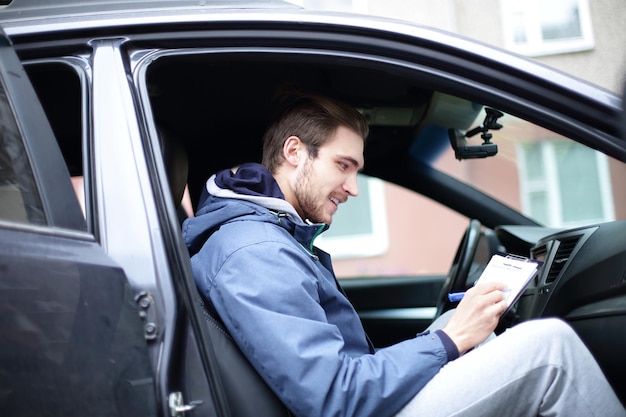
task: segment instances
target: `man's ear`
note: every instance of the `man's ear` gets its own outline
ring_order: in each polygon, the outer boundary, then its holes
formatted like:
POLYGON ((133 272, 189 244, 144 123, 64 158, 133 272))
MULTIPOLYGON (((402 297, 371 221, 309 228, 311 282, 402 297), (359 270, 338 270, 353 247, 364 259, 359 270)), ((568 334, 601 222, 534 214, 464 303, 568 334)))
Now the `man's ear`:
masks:
POLYGON ((288 164, 295 167, 299 164, 300 158, 304 157, 303 150, 303 145, 300 139, 296 136, 291 136, 284 141, 283 150, 283 155, 285 159, 288 164))

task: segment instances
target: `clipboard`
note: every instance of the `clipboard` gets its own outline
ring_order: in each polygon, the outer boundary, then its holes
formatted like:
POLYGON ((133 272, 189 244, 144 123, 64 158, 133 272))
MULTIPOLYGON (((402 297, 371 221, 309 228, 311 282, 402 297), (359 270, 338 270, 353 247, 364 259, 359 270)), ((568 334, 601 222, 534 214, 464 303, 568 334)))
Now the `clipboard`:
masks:
POLYGON ((517 301, 528 284, 538 273, 543 262, 516 255, 499 253, 492 256, 481 275, 476 281, 475 285, 481 282, 499 282, 504 283, 507 287, 505 294, 507 304, 507 308, 503 314, 507 313, 513 304, 517 301))

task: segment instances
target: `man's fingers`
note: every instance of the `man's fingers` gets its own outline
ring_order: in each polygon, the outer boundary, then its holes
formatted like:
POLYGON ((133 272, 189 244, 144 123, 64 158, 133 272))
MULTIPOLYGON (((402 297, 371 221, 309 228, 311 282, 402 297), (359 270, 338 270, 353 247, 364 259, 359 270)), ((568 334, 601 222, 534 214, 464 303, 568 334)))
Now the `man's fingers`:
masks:
POLYGON ((480 283, 473 287, 474 288, 476 292, 484 294, 494 291, 499 290, 501 291, 507 289, 507 287, 505 283, 494 281, 490 281, 492 282, 488 282, 480 283))

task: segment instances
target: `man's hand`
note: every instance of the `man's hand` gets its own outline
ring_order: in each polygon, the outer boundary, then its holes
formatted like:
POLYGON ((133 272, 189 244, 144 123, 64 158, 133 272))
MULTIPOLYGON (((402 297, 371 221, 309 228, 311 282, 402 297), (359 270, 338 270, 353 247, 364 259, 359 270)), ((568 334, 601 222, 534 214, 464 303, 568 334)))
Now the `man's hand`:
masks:
POLYGON ((442 330, 451 338, 456 345, 461 355, 481 343, 493 332, 497 325, 501 315, 506 309, 507 305, 503 291, 507 288, 501 283, 492 282, 477 285, 467 291, 449 321, 442 330))

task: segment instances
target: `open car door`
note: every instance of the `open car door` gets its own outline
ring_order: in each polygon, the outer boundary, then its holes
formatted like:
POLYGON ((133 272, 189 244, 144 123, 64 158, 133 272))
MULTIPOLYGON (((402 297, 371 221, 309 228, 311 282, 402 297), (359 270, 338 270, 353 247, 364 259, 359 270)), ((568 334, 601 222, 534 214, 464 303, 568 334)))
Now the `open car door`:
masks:
POLYGON ((0 312, 0 416, 88 415, 93 416, 152 416, 157 415, 154 382, 139 311, 122 269, 105 254, 93 234, 89 233, 64 160, 36 95, 6 35, 0 29, 0 312))

